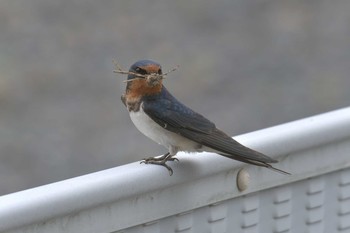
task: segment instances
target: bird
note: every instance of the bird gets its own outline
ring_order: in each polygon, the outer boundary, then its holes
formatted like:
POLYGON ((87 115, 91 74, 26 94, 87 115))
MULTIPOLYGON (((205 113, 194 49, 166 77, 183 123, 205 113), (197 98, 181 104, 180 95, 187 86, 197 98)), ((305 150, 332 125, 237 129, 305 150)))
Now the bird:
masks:
POLYGON ((173 172, 172 168, 166 163, 169 161, 179 161, 175 156, 179 151, 190 152, 214 152, 222 156, 242 162, 270 169, 283 174, 291 174, 287 172, 274 167, 269 163, 277 163, 278 161, 264 154, 249 148, 241 144, 216 127, 214 123, 185 105, 178 100, 167 90, 163 84, 164 76, 161 65, 153 60, 139 60, 130 67, 129 72, 116 72, 127 74, 126 86, 125 93, 121 96, 121 100, 127 109, 131 120, 138 130, 157 143, 167 148, 168 152, 160 156, 145 158, 140 163, 160 165, 166 168, 171 176, 173 172))

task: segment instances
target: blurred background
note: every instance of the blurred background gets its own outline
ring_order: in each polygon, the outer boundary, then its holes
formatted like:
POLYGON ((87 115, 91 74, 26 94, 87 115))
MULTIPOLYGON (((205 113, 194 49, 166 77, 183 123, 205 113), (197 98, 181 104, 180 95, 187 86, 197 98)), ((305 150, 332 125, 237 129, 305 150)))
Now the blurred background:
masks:
POLYGON ((181 67, 165 80, 166 87, 180 100, 209 118, 229 134, 237 135, 347 106, 350 100, 350 1, 342 0, 250 0, 138 1, 134 0, 124 1, 5 0, 0 2, 0 195, 109 168, 166 152, 166 149, 154 143, 135 129, 120 99, 125 87, 124 76, 114 74, 112 60, 116 58, 125 70, 138 59, 152 59, 162 64, 164 71, 178 65, 181 67))

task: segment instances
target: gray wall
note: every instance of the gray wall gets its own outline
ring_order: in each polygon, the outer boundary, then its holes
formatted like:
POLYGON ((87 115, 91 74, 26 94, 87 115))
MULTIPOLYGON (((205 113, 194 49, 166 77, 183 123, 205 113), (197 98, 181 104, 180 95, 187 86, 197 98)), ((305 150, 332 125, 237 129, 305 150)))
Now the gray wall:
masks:
POLYGON ((144 157, 162 153, 166 150, 147 139, 134 128, 120 100, 125 84, 121 82, 125 77, 113 75, 112 59, 117 59, 125 69, 138 59, 149 58, 160 62, 165 70, 177 64, 181 67, 166 79, 165 84, 180 100, 209 118, 231 135, 235 135, 286 122, 349 105, 350 88, 350 1, 343 0, 325 1, 266 0, 188 1, 100 1, 9 0, 0 2, 0 195, 96 171, 139 160, 144 157))

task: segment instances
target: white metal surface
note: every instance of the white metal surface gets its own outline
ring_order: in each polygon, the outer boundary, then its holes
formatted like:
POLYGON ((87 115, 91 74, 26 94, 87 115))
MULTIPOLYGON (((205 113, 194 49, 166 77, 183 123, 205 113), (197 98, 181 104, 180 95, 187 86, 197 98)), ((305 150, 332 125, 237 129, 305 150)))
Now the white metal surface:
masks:
POLYGON ((240 142, 280 160, 276 166, 293 174, 289 177, 265 169, 246 165, 209 153, 179 155, 180 162, 171 164, 175 173, 171 178, 163 167, 134 163, 16 193, 0 197, 0 232, 100 232, 233 232, 265 232, 350 232, 350 107, 235 137, 240 142), (236 186, 236 175, 243 166, 249 174, 250 181, 246 190, 240 192, 236 186), (325 231, 331 228, 335 231, 325 231))
POLYGON ((127 233, 150 232, 154 233, 173 232, 209 232, 222 233, 226 232, 235 233, 239 232, 260 233, 302 233, 306 232, 313 233, 323 233, 350 232, 350 169, 334 172, 272 188, 248 194, 238 198, 234 198, 175 215, 146 224, 138 225, 119 232, 127 233))

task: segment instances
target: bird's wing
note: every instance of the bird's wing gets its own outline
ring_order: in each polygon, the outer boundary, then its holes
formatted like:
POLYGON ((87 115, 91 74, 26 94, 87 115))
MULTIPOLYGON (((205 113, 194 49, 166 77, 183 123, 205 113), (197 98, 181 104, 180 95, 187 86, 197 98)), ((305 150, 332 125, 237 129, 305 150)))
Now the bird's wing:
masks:
POLYGON ((147 115, 161 126, 166 129, 217 151, 223 155, 243 162, 256 161, 264 163, 275 163, 277 161, 263 154, 246 147, 242 145, 223 132, 217 129, 214 123, 180 103, 168 100, 163 98, 156 101, 145 101, 143 104, 143 110, 147 115))
MULTIPOLYGON (((239 143, 223 132, 219 129, 215 129, 211 134, 207 135, 197 135, 191 140, 196 140, 196 141, 221 153, 220 154, 226 157, 232 158, 240 161, 249 163, 247 159, 251 161, 256 161, 266 163, 276 163, 277 161, 257 151, 251 149, 239 143)), ((190 134, 187 132, 183 132, 183 136, 188 138, 190 134)))
POLYGON ((159 99, 156 101, 149 101, 143 102, 143 110, 147 115, 161 126, 166 129, 175 133, 181 134, 183 130, 199 134, 208 135, 215 129, 215 125, 201 115, 195 112, 178 102, 174 102, 167 99, 159 99))

